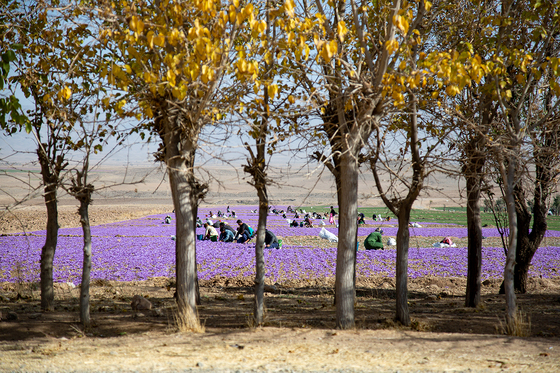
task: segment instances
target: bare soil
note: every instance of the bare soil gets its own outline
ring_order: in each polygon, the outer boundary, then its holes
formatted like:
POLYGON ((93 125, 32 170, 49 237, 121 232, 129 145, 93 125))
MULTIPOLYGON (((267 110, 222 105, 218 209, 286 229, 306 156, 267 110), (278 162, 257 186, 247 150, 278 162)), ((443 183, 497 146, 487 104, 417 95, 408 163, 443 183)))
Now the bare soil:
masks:
MULTIPOLYGON (((485 281, 481 306, 475 309, 464 307, 465 278, 423 278, 409 281, 409 305, 413 322, 411 327, 403 327, 393 321, 395 310, 395 279, 379 277, 358 281, 356 295, 356 328, 346 331, 336 330, 333 300, 333 279, 318 281, 298 281, 267 286, 265 297, 266 310, 265 327, 252 327, 253 291, 251 278, 219 279, 201 282, 201 301, 199 315, 205 326, 205 333, 178 333, 174 320, 173 279, 156 278, 141 282, 125 282, 96 281, 91 287, 91 314, 94 326, 87 332, 80 326, 78 312, 79 289, 63 284, 56 284, 56 307, 54 312, 40 312, 38 284, 0 284, 0 372, 61 372, 150 371, 243 372, 327 372, 560 372, 560 279, 531 279, 528 294, 518 294, 518 303, 530 325, 525 337, 504 336, 501 326, 505 310, 504 296, 498 294, 499 281, 485 281), (133 295, 141 295, 153 303, 152 310, 135 311, 130 307, 133 295)), ((170 211, 169 204, 92 205, 91 214, 92 225, 170 211)), ((27 207, 0 218, 0 233, 44 229, 41 208, 27 207)), ((61 207, 60 220, 63 227, 79 226, 74 205, 61 207)))
POLYGON ((56 307, 54 312, 40 312, 37 284, 3 284, 1 288, 0 355, 0 371, 154 371, 331 371, 420 372, 461 371, 490 372, 507 371, 552 372, 560 369, 560 280, 535 279, 531 281, 530 294, 518 295, 519 305, 531 322, 530 337, 506 337, 499 328, 504 312, 504 297, 497 294, 498 281, 485 284, 482 304, 477 310, 463 307, 464 278, 425 278, 411 281, 409 299, 413 327, 404 327, 394 323, 395 303, 394 279, 375 278, 358 285, 356 303, 356 328, 348 331, 336 330, 332 281, 297 282, 267 286, 265 327, 252 328, 253 290, 250 279, 222 279, 202 282, 199 315, 205 326, 205 333, 179 333, 175 325, 172 279, 156 278, 141 282, 95 281, 91 289, 91 315, 95 327, 83 332, 78 315, 79 289, 63 284, 56 284, 56 307), (130 307, 133 295, 142 295, 154 305, 151 310, 135 311, 130 307))

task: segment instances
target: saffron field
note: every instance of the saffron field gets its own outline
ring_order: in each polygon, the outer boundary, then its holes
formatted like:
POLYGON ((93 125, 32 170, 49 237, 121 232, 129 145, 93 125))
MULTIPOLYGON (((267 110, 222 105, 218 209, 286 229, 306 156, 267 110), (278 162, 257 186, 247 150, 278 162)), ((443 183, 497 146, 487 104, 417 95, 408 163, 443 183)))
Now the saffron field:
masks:
MULTIPOLYGON (((162 276, 171 277, 175 275, 175 242, 172 238, 175 234, 174 220, 169 224, 164 223, 166 213, 137 219, 96 226, 92 227, 92 279, 101 279, 123 281, 139 281, 162 276)), ((308 228, 290 227, 282 216, 270 213, 268 219, 268 228, 280 238, 299 237, 297 245, 285 245, 279 250, 265 250, 266 276, 273 283, 287 280, 335 277, 336 242, 317 247, 307 237, 320 235, 321 223, 316 218, 319 228, 308 228)), ((45 239, 45 230, 0 236, 0 282, 39 282, 39 265, 41 249, 45 239)), ((254 277, 254 241, 248 244, 197 241, 198 274, 200 279, 254 277)), ((444 248, 426 247, 411 247, 409 251, 409 277, 414 278, 427 276, 464 277, 467 273, 467 247, 444 248)), ((81 281, 83 240, 81 228, 68 228, 59 230, 59 239, 54 262, 54 281, 59 282, 71 282, 78 285, 81 281)), ((371 251, 359 250, 357 254, 357 278, 375 275, 394 277, 396 252, 393 246, 381 251, 371 251)), ((540 247, 534 257, 529 276, 545 278, 557 277, 560 266, 560 246, 540 247)), ((461 238, 467 237, 467 227, 455 226, 439 227, 429 222, 419 222, 422 228, 410 228, 411 237, 432 237, 434 243, 446 236, 461 238)), ((504 249, 500 247, 483 247, 482 278, 502 278, 505 259, 504 249)), ((236 220, 240 219, 256 228, 258 217, 255 206, 235 206, 236 217, 220 218, 236 229, 236 220)), ((366 218, 367 227, 359 227, 358 232, 362 248, 364 238, 381 223, 366 218)), ((383 223, 384 241, 397 234, 396 221, 383 223)), ((199 217, 204 220, 211 210, 215 213, 219 210, 225 213, 226 207, 199 208, 199 217)), ((483 228, 484 237, 499 237, 498 231, 493 228, 483 228)), ((338 229, 323 220, 328 231, 338 235, 338 229)), ((547 237, 560 237, 560 231, 547 231, 547 237)), ((204 228, 198 228, 196 234, 204 234, 204 228)), ((280 205, 277 209, 286 209, 280 205)), ((294 214, 287 214, 290 219, 294 214)))

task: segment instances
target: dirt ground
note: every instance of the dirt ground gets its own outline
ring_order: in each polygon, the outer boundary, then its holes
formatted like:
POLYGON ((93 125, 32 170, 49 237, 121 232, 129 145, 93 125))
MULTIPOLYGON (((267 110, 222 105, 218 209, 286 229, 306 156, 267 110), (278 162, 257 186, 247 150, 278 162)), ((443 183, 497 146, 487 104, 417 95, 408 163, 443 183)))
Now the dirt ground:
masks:
POLYGON ((79 322, 78 309, 79 289, 57 283, 55 312, 40 313, 38 286, 5 284, 1 286, 0 371, 89 371, 276 371, 321 372, 325 371, 424 372, 472 371, 479 372, 554 372, 560 370, 560 280, 531 280, 530 294, 518 296, 519 305, 531 322, 530 337, 507 337, 500 332, 500 319, 504 313, 504 297, 497 294, 499 283, 492 282, 485 284, 482 306, 476 309, 463 308, 464 279, 425 278, 411 281, 409 299, 413 327, 407 328, 394 324, 395 294, 393 279, 375 278, 358 286, 356 305, 356 328, 348 331, 335 330, 332 281, 309 283, 297 282, 267 286, 265 326, 261 328, 250 327, 254 293, 249 279, 224 279, 202 282, 199 315, 205 326, 205 333, 179 333, 175 325, 172 281, 166 277, 131 283, 95 281, 91 289, 91 315, 95 326, 84 334, 79 322), (130 307, 133 295, 142 295, 152 303, 152 310, 135 311, 130 307))
MULTIPOLYGON (((484 282, 482 305, 476 309, 464 308, 465 278, 423 278, 409 281, 409 303, 413 327, 406 328, 395 324, 395 279, 379 277, 358 281, 356 303, 356 328, 346 331, 336 330, 333 300, 333 279, 312 282, 300 281, 267 286, 265 297, 266 311, 264 327, 252 328, 253 292, 251 279, 219 279, 201 282, 201 301, 199 315, 205 327, 205 333, 180 333, 175 326, 172 279, 161 278, 129 283, 96 280, 91 287, 91 316, 95 327, 85 333, 80 326, 78 312, 79 289, 63 284, 56 284, 56 307, 54 312, 40 312, 38 284, 0 284, 0 372, 74 372, 122 371, 271 372, 555 372, 560 371, 560 279, 531 279, 528 294, 518 295, 519 306, 531 323, 526 337, 509 337, 502 334, 501 323, 505 309, 504 296, 498 294, 499 281, 484 282), (153 304, 152 310, 132 311, 131 304, 133 295, 141 295, 153 304)), ((107 206, 92 207, 92 224, 126 219, 169 211, 169 207, 163 205, 107 206)), ((0 232, 20 231, 23 224, 27 230, 44 229, 39 210, 19 209, 16 217, 0 219, 0 232)), ((61 208, 61 226, 78 226, 74 206, 61 208)))

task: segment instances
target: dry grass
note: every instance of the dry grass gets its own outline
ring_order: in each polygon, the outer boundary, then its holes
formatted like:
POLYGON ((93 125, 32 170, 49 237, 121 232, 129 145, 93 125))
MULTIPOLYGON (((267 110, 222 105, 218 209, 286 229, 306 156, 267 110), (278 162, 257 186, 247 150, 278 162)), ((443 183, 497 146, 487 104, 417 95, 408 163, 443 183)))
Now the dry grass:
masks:
POLYGON ((516 313, 514 318, 509 320, 506 318, 503 323, 501 319, 498 320, 499 322, 496 328, 499 334, 503 334, 511 336, 523 337, 527 337, 531 335, 531 324, 530 317, 519 309, 516 313))
POLYGON ((205 333, 205 327, 201 323, 197 313, 187 306, 184 310, 180 310, 177 306, 174 310, 173 315, 175 324, 177 328, 180 332, 205 333))
POLYGON ((411 329, 416 331, 423 332, 427 332, 432 331, 432 325, 428 322, 427 322, 420 320, 412 319, 410 325, 411 329))

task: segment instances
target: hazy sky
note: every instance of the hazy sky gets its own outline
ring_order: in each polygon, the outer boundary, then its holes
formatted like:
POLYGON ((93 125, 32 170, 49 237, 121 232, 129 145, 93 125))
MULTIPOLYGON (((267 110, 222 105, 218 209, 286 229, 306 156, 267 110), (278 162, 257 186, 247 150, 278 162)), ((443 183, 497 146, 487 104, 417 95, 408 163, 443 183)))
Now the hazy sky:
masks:
MULTIPOLYGON (((114 144, 104 147, 104 151, 97 155, 93 155, 93 161, 98 162, 103 159, 103 164, 110 166, 140 165, 145 166, 154 164, 153 154, 158 148, 158 143, 148 143, 142 140, 136 134, 126 140, 125 145, 114 149, 114 144)), ((215 141, 211 138, 201 142, 201 149, 197 157, 197 164, 220 164, 224 160, 240 166, 244 163, 247 156, 247 152, 242 145, 242 141, 236 136, 231 136, 226 143, 215 141)), ((2 163, 17 164, 24 164, 37 161, 36 148, 36 142, 31 134, 19 132, 10 136, 0 133, 0 169, 2 163)), ((305 155, 300 153, 297 158, 290 152, 276 152, 270 162, 278 166, 284 165, 290 162, 301 165, 305 163, 305 155)), ((80 158, 79 154, 73 157, 80 158)))

